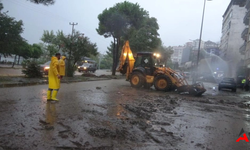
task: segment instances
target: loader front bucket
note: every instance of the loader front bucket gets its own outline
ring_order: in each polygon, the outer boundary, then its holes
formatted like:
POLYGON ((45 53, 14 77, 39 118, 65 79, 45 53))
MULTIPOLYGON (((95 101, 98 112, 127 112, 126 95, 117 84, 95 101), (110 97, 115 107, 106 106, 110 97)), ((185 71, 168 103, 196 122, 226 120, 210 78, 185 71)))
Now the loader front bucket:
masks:
POLYGON ((177 88, 178 93, 188 93, 190 95, 197 96, 201 96, 205 91, 206 93, 206 89, 204 87, 202 82, 197 82, 199 83, 196 83, 192 85, 184 85, 180 87, 177 88))
POLYGON ((205 91, 206 93, 206 88, 205 90, 204 86, 202 82, 198 82, 192 85, 191 86, 189 90, 189 94, 192 95, 197 96, 201 96, 205 91))

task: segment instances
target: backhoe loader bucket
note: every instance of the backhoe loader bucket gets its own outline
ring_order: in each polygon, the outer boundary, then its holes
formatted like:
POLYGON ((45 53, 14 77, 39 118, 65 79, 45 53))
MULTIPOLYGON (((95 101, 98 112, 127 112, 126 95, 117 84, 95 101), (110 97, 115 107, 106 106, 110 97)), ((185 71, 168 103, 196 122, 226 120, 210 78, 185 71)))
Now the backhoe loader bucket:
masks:
POLYGON ((204 86, 202 82, 198 82, 192 85, 184 85, 177 88, 177 92, 181 94, 184 93, 188 93, 190 95, 197 96, 201 96, 205 91, 206 93, 206 88, 205 90, 204 86))

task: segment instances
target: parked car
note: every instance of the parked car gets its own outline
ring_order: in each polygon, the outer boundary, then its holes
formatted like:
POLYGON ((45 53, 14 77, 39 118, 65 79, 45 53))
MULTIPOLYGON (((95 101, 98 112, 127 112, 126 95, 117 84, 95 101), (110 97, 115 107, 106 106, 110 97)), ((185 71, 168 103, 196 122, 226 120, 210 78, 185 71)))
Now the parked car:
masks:
POLYGON ((48 73, 50 66, 50 62, 52 61, 47 61, 49 62, 44 63, 46 64, 40 65, 40 71, 46 75, 48 75, 48 73))
POLYGON ((78 66, 78 72, 84 72, 82 71, 87 72, 93 72, 93 74, 96 70, 97 69, 96 64, 86 63, 84 63, 80 66, 78 66))
POLYGON ((236 92, 237 88, 236 83, 234 79, 235 78, 223 78, 223 80, 219 83, 218 88, 218 90, 225 89, 230 89, 234 92, 236 92))

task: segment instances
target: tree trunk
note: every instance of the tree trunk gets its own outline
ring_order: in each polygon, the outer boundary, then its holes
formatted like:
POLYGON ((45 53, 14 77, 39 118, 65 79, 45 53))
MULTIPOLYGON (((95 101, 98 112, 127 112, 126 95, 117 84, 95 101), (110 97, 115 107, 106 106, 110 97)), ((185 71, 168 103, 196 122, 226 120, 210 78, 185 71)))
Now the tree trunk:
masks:
POLYGON ((118 38, 117 41, 116 56, 116 67, 118 65, 119 61, 119 54, 120 42, 120 38, 118 38))
POLYGON ((112 75, 115 75, 116 67, 116 41, 114 37, 114 41, 113 52, 113 60, 112 71, 112 75))
POLYGON ((74 73, 74 65, 72 65, 72 60, 73 62, 72 58, 71 54, 72 56, 72 47, 73 49, 72 43, 70 49, 69 54, 69 58, 67 60, 68 66, 67 64, 66 71, 66 76, 69 77, 73 77, 74 73))
POLYGON ((16 62, 16 59, 17 55, 15 55, 14 61, 12 65, 12 69, 13 68, 16 62))
POLYGON ((19 65, 20 58, 20 54, 18 57, 18 63, 17 64, 19 65))

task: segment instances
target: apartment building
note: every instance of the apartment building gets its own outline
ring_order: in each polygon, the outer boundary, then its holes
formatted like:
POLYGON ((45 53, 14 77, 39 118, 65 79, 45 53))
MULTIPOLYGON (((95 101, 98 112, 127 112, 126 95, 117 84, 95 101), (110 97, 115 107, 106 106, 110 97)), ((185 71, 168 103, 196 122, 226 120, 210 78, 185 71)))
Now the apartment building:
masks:
POLYGON ((242 32, 245 28, 245 25, 242 20, 244 19, 246 13, 246 9, 243 4, 245 0, 231 0, 231 1, 223 15, 222 30, 222 34, 220 44, 221 56, 227 63, 229 67, 228 68, 226 72, 226 76, 231 77, 236 77, 237 75, 237 68, 239 68, 239 63, 243 57, 239 51, 240 47, 243 45, 244 41, 241 37, 242 32))
POLYGON ((178 63, 180 65, 182 61, 182 58, 184 46, 173 46, 173 50, 174 52, 171 57, 172 62, 174 63, 178 63))
MULTIPOLYGON (((193 50, 198 50, 199 48, 199 39, 195 39, 197 40, 193 40, 193 50)), ((201 40, 200 47, 200 49, 204 49, 204 41, 201 40)))
POLYGON ((214 42, 210 41, 206 41, 204 44, 204 49, 207 53, 217 55, 219 56, 220 55, 219 44, 219 43, 214 42))
POLYGON ((242 67, 244 70, 245 75, 249 76, 250 74, 250 38, 249 34, 250 34, 249 28, 250 22, 249 18, 250 16, 250 0, 246 0, 245 5, 246 11, 248 12, 246 12, 244 17, 243 22, 245 26, 245 27, 241 34, 241 38, 245 41, 244 42, 240 48, 239 51, 243 56, 244 57, 243 60, 243 67, 242 67))

